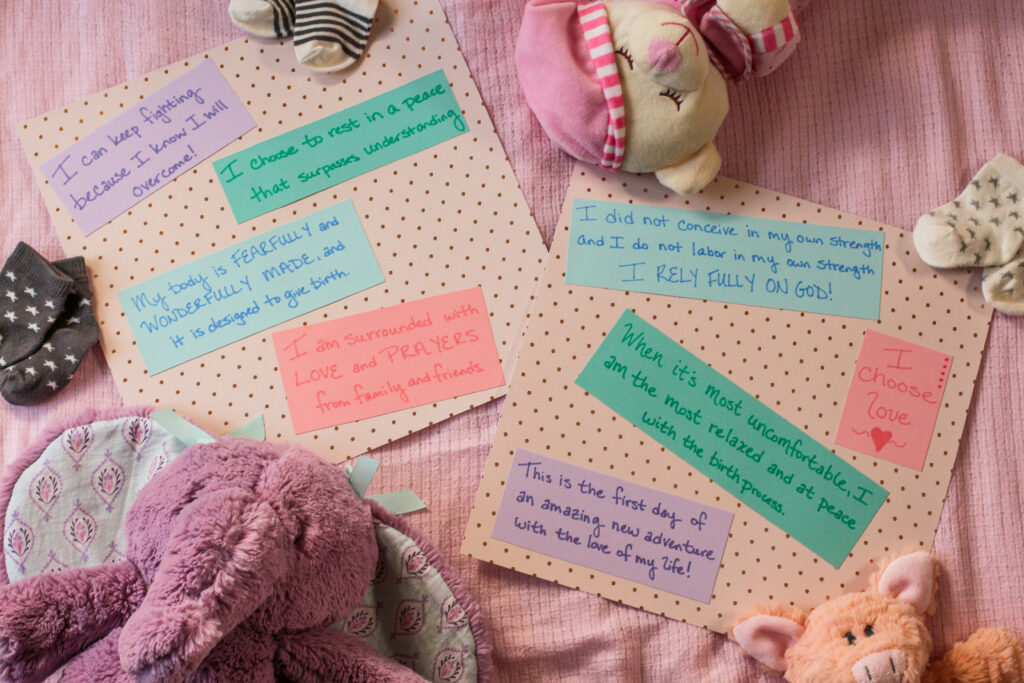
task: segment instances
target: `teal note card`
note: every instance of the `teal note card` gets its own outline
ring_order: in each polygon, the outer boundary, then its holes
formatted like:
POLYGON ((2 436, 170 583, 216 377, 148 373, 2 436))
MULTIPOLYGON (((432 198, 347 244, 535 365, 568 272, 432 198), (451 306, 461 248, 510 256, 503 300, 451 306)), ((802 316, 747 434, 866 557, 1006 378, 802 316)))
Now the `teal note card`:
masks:
POLYGON ((631 311, 625 311, 577 378, 578 385, 836 568, 840 566, 888 496, 886 490, 631 311))
POLYGON ((252 146, 240 152, 215 161, 213 165, 236 219, 240 223, 441 143, 466 132, 469 128, 443 71, 439 70, 354 106, 252 146))
POLYGON ((117 293, 149 374, 153 375, 385 281, 352 202, 348 200, 196 260, 117 293))
POLYGON ((879 232, 641 205, 574 199, 565 282, 572 284, 867 319, 879 319, 885 233, 879 232))

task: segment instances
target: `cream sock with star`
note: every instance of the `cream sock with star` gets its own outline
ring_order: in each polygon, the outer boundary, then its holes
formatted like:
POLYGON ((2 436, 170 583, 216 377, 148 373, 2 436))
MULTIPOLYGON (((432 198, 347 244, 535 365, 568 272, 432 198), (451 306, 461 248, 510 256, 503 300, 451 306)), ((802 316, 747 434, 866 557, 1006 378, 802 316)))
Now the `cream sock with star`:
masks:
POLYGON ((915 245, 922 259, 931 266, 941 268, 1003 266, 1013 259, 1024 244, 1024 166, 1009 156, 1000 154, 981 169, 957 198, 921 217, 913 233, 915 245))
POLYGON ((931 266, 940 268, 985 267, 981 291, 996 310, 1013 315, 1024 315, 1024 166, 1009 156, 1000 154, 982 168, 957 198, 921 217, 913 233, 915 245, 922 259, 931 266))
POLYGON ((1003 265, 985 269, 985 273, 982 282, 982 290, 986 300, 990 302, 995 309, 1007 314, 1018 316, 1024 315, 1024 249, 1014 259, 1003 265))

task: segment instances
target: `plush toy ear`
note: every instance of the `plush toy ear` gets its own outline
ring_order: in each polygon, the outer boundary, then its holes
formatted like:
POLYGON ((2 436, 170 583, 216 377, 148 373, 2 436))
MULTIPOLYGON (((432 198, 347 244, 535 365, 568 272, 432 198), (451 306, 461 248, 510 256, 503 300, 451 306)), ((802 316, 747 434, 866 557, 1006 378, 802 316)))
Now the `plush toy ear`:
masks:
POLYGON ((790 3, 786 0, 718 0, 717 5, 744 33, 750 35, 771 27, 785 19, 789 15, 791 10, 790 3))
POLYGON ((910 604, 918 614, 924 614, 932 604, 937 583, 937 563, 929 552, 919 551, 895 559, 883 569, 877 580, 876 591, 881 594, 910 604))
POLYGON ((194 671, 223 637, 232 631, 266 600, 287 569, 287 559, 292 540, 276 511, 249 491, 236 489, 214 491, 201 495, 186 506, 174 521, 165 551, 141 606, 127 621, 119 637, 118 652, 123 668, 140 681, 177 682, 194 671))
MULTIPOLYGON (((783 672, 787 669, 785 653, 799 641, 805 630, 801 620, 766 613, 753 615, 738 622, 730 630, 729 635, 746 653, 766 668, 776 672, 783 672)), ((798 617, 804 616, 800 612, 798 617)))

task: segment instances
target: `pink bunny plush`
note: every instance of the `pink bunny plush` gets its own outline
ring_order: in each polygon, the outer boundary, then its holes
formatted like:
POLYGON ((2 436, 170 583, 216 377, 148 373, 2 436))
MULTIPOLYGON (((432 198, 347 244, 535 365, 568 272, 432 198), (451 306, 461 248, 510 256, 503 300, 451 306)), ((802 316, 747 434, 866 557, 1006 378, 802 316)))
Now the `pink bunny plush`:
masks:
POLYGON ((515 57, 522 91, 537 120, 556 145, 575 158, 608 169, 639 173, 654 172, 662 185, 682 195, 698 192, 716 176, 722 162, 713 141, 729 110, 726 80, 740 81, 752 75, 763 76, 775 71, 793 52, 800 39, 799 27, 787 0, 528 0, 517 44, 515 57))
POLYGON ((424 681, 417 673, 384 656, 348 632, 328 627, 345 617, 358 605, 379 564, 371 504, 358 498, 343 472, 299 447, 227 437, 221 441, 189 447, 142 489, 127 515, 125 561, 34 576, 0 587, 0 681, 57 681, 290 681, 301 682, 424 681))

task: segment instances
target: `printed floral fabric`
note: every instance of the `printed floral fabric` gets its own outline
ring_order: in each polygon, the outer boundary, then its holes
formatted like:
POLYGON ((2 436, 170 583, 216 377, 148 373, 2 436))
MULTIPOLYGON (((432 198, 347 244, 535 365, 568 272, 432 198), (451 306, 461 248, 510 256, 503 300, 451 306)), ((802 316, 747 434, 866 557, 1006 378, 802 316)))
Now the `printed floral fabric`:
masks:
POLYGON ((377 650, 413 670, 428 680, 437 683, 471 683, 477 681, 476 648, 468 614, 436 568, 430 564, 426 554, 416 542, 392 527, 378 522, 375 526, 380 553, 376 573, 362 603, 340 624, 335 625, 364 640, 377 650))
POLYGON ((5 511, 4 556, 8 575, 11 581, 42 573, 122 561, 125 545, 124 522, 128 510, 143 486, 159 471, 184 450, 184 445, 148 417, 132 416, 73 427, 64 431, 23 474, 14 487, 9 508, 5 511))

